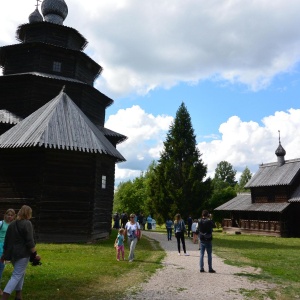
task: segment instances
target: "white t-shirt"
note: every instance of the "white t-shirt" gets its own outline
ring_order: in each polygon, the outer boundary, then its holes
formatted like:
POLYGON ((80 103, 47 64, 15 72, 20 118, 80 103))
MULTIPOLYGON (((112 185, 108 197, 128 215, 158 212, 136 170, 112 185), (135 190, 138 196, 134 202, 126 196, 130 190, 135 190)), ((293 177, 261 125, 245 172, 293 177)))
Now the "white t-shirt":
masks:
POLYGON ((197 222, 193 222, 191 227, 191 231, 194 232, 196 232, 197 227, 198 223, 197 222))
POLYGON ((131 224, 130 221, 128 221, 125 226, 126 231, 127 229, 127 234, 128 238, 136 238, 136 234, 135 234, 138 228, 139 230, 140 228, 140 226, 138 222, 135 222, 135 224, 131 224))

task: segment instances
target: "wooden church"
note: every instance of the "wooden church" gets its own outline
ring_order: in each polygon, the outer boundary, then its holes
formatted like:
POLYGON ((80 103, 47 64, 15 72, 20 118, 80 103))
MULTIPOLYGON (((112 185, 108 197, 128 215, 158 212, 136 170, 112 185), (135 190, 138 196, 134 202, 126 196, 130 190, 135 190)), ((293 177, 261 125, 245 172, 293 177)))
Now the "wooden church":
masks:
POLYGON ((300 159, 285 160, 285 156, 286 152, 282 146, 279 138, 279 145, 275 153, 277 157, 277 162, 261 164, 258 171, 250 180, 245 187, 250 189, 251 194, 239 194, 235 198, 216 208, 217 211, 222 211, 228 216, 223 221, 222 227, 225 232, 237 232, 286 237, 300 237, 300 159))
POLYGON ((16 33, 18 44, 0 47, 0 64, 3 74, 0 78, 0 208, 2 215, 8 207, 17 210, 25 203, 33 208, 33 222, 37 239, 41 242, 87 242, 106 237, 110 234, 115 176, 115 164, 125 160, 116 148, 117 144, 125 140, 125 136, 104 127, 106 109, 114 101, 92 86, 103 68, 83 52, 88 42, 76 29, 62 25, 68 13, 68 8, 64 0, 43 0, 40 13, 38 5, 29 18, 29 23, 19 26, 16 33))

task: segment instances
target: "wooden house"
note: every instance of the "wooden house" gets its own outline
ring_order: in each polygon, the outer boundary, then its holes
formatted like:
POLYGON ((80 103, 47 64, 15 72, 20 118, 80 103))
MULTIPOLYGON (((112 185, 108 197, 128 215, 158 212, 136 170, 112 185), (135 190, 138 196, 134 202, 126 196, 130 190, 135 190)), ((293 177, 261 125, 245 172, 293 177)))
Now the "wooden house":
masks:
POLYGON ((33 208, 33 221, 37 240, 43 242, 69 242, 90 241, 106 237, 110 234, 115 174, 115 164, 125 160, 116 148, 117 144, 125 140, 125 136, 104 127, 106 107, 112 104, 112 100, 93 87, 94 81, 103 69, 83 52, 87 42, 83 36, 74 29, 64 26, 63 22, 67 15, 68 9, 64 0, 44 0, 41 9, 43 17, 37 8, 29 17, 29 23, 20 26, 17 30, 19 44, 0 47, 0 65, 4 73, 0 78, 0 209, 2 213, 8 208, 18 209, 25 203, 33 208))
POLYGON ((238 232, 251 233, 263 235, 279 236, 300 237, 300 159, 285 160, 285 156, 286 152, 282 146, 279 138, 279 145, 275 153, 277 157, 277 162, 261 164, 258 171, 250 180, 245 187, 250 189, 251 193, 247 194, 239 194, 235 198, 216 208, 215 210, 224 212, 227 216, 223 221, 222 227, 225 232, 238 232))

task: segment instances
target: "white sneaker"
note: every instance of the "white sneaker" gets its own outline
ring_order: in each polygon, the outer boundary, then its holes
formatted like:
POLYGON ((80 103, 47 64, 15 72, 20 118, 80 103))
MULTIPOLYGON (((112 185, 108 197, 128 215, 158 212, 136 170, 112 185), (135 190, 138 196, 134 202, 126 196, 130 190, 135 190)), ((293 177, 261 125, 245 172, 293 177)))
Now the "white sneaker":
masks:
POLYGON ((133 262, 133 260, 129 260, 129 263, 133 262))
POLYGON ((183 254, 186 256, 189 256, 189 254, 187 253, 183 254))
POLYGON ((178 256, 180 256, 180 253, 178 253, 178 256))

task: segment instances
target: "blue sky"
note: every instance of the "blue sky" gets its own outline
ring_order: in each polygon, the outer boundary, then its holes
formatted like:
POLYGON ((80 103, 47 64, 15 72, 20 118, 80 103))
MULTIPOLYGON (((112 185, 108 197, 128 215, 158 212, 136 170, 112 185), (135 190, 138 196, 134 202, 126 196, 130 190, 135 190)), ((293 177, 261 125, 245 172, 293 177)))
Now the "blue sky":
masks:
MULTIPOLYGON (((250 1, 230 0, 223 1, 217 0, 112 0, 108 1, 94 0, 65 0, 70 11, 63 25, 75 28, 90 41, 84 52, 105 68, 94 86, 116 101, 106 112, 106 127, 127 135, 129 140, 117 146, 128 162, 116 165, 116 184, 135 177, 145 170, 152 160, 158 159, 166 134, 180 104, 184 101, 190 114, 202 157, 208 168, 208 175, 213 176, 217 163, 227 159, 240 174, 247 165, 252 172, 256 172, 260 163, 276 161, 275 151, 278 145, 278 130, 280 130, 282 144, 287 152, 286 159, 300 158, 300 65, 300 20, 299 16, 300 2, 295 0, 254 0, 250 1)), ((35 8, 35 0, 17 0, 1 3, 0 46, 15 43, 15 31, 18 25, 28 22, 28 16, 35 8)))

